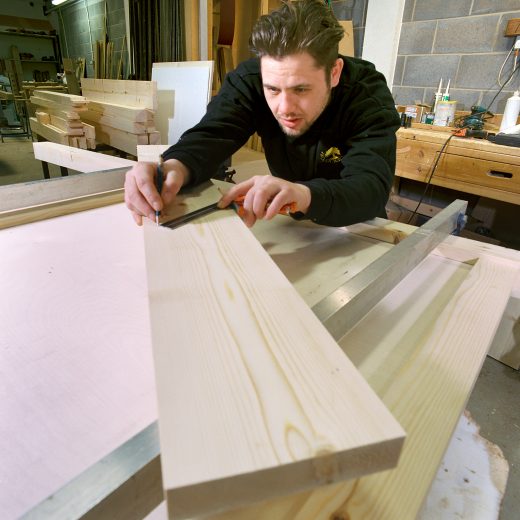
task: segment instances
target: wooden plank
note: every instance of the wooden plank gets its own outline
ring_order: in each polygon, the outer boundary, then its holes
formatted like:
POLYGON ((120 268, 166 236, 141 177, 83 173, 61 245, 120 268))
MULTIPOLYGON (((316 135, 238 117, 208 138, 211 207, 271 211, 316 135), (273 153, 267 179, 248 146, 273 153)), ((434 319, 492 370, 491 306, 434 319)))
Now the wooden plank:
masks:
POLYGON ((116 80, 83 78, 81 83, 83 95, 90 100, 99 101, 121 105, 131 106, 137 108, 145 108, 153 111, 157 109, 157 86, 155 81, 116 80))
POLYGON ((46 124, 51 124, 50 116, 47 112, 37 111, 35 113, 36 118, 39 123, 43 125, 46 124))
POLYGON ((34 95, 30 97, 30 102, 35 105, 40 106, 57 111, 65 112, 69 113, 76 112, 80 112, 86 110, 86 106, 80 106, 76 103, 76 107, 66 103, 56 102, 38 96, 40 90, 34 91, 34 95))
POLYGON ((65 132, 69 135, 78 136, 84 135, 83 125, 81 121, 73 120, 69 120, 50 114, 50 124, 56 127, 65 132))
POLYGON ((99 143, 104 143, 126 152, 134 156, 137 156, 137 144, 148 144, 148 134, 136 134, 130 133, 114 128, 91 121, 91 125, 95 128, 96 141, 99 143))
POLYGON ((36 118, 30 117, 30 126, 32 131, 37 135, 39 135, 50 141, 61 144, 68 144, 68 135, 60 129, 50 125, 45 125, 38 122, 36 118))
POLYGON ((314 315, 236 214, 230 211, 223 211, 172 231, 148 222, 144 228, 153 344, 158 392, 163 480, 172 516, 183 518, 211 513, 391 467, 396 463, 404 433, 378 400, 314 315))
POLYGON ((104 115, 103 113, 93 110, 89 110, 81 113, 81 117, 82 121, 89 121, 98 123, 131 133, 139 134, 142 133, 147 133, 148 126, 153 126, 153 122, 149 120, 145 122, 136 122, 124 117, 118 117, 114 115, 104 115))
POLYGON ((147 109, 143 109, 103 102, 97 101, 89 101, 88 108, 89 111, 95 111, 108 116, 123 118, 136 122, 145 122, 154 120, 154 113, 147 109))
POLYGON ((63 58, 63 62, 64 72, 66 76, 68 93, 75 95, 81 95, 78 79, 76 75, 76 71, 75 60, 68 58, 63 58))
POLYGON ((124 189, 118 189, 112 191, 83 196, 77 198, 39 205, 0 213, 0 229, 12 227, 70 214, 119 203, 124 200, 124 189))
POLYGON ((340 344, 408 433, 398 467, 390 471, 296 495, 237 510, 231 513, 213 516, 211 520, 238 520, 244 518, 259 520, 280 520, 290 518, 305 520, 328 520, 332 518, 401 520, 416 517, 469 395, 508 299, 511 287, 518 275, 520 263, 483 256, 462 280, 458 274, 458 288, 453 288, 454 272, 447 269, 441 274, 437 259, 429 257, 423 265, 420 278, 415 271, 412 283, 400 285, 391 295, 391 305, 387 297, 370 312, 363 321, 341 340, 340 344), (451 288, 439 283, 451 276, 451 288), (436 284, 431 283, 432 277, 441 275, 436 284))
POLYGON ((44 99, 55 103, 59 103, 64 106, 75 106, 82 107, 88 103, 87 97, 82 96, 62 93, 58 92, 42 90, 35 91, 35 95, 41 99, 44 99))
POLYGON ((4 212, 77 198, 98 193, 102 193, 122 189, 126 172, 135 162, 124 159, 82 150, 49 142, 33 143, 36 155, 41 159, 79 171, 84 170, 83 175, 75 175, 25 183, 19 183, 0 187, 0 212, 4 212), (88 164, 86 159, 91 159, 88 164))

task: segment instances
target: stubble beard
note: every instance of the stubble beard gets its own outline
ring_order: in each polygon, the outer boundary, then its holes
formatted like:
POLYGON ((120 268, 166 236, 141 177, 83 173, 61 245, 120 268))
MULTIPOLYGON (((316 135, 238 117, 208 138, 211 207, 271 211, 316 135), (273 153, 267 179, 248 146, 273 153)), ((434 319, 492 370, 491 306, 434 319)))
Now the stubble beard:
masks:
MULTIPOLYGON (((316 116, 309 122, 305 122, 302 128, 298 129, 293 129, 285 127, 281 121, 280 122, 280 117, 277 117, 277 121, 283 133, 290 137, 298 137, 306 133, 309 129, 324 111, 330 101, 331 97, 331 89, 329 88, 328 94, 320 110, 316 116)), ((291 116, 292 114, 288 114, 291 116)))

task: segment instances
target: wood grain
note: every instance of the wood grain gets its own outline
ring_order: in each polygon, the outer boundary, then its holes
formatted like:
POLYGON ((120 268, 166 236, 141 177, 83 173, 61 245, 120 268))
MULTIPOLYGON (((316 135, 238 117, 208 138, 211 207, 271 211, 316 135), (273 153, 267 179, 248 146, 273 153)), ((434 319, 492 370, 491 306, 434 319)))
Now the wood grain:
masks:
POLYGON ((353 362, 407 431, 407 439, 397 468, 390 471, 253 506, 222 515, 213 515, 212 520, 272 520, 387 519, 406 520, 415 518, 433 478, 477 376, 509 296, 511 287, 519 272, 520 263, 483 256, 472 269, 468 265, 465 276, 458 263, 429 256, 414 272, 413 283, 403 282, 361 321, 340 343, 353 362), (437 284, 430 284, 434 276, 437 284))
POLYGON ((324 328, 238 217, 232 211, 220 211, 193 224, 171 230, 150 224, 145 227, 145 237, 152 334, 158 391, 163 479, 172 515, 177 519, 206 514, 388 468, 396 463, 404 433, 324 328))

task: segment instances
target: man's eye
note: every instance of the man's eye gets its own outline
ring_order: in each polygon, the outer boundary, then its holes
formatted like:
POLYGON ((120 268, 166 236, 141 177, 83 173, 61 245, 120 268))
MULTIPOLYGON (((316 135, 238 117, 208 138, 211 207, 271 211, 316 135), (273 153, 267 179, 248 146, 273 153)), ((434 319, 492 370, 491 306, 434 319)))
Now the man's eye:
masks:
POLYGON ((297 87, 295 90, 296 93, 302 93, 307 92, 308 89, 304 87, 297 87))

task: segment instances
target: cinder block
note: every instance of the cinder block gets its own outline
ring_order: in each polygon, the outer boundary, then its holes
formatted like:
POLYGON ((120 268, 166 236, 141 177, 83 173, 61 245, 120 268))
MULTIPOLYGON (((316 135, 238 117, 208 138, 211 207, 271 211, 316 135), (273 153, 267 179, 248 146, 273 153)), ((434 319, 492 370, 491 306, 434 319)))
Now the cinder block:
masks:
POLYGON ((124 22, 124 17, 123 19, 123 23, 119 23, 115 25, 111 25, 108 30, 110 37, 111 41, 116 39, 121 38, 126 34, 126 26, 124 22))
POLYGON ((413 104, 417 101, 423 102, 424 92, 424 88, 405 87, 399 86, 394 86, 392 90, 392 96, 393 94, 395 104, 405 105, 408 104, 413 104))
POLYGON ((122 9, 124 10, 124 0, 109 0, 111 1, 107 2, 107 6, 109 13, 122 9))
POLYGON ((448 78, 455 78, 460 57, 456 55, 430 55, 428 56, 408 56, 405 65, 402 83, 403 86, 420 86, 427 87, 438 84, 441 77, 444 78, 444 85, 448 78))
POLYGON ((471 13, 472 15, 479 14, 485 14, 519 10, 519 0, 474 0, 473 7, 471 13))
POLYGON ((489 89, 494 89, 498 90, 497 78, 498 72, 506 54, 492 54, 466 55, 462 56, 457 76, 452 85, 455 88, 465 88, 486 90, 489 89))
MULTIPOLYGON (((88 8, 89 16, 92 17, 100 16, 104 16, 105 12, 105 2, 102 0, 101 1, 94 3, 89 2, 88 8)), ((107 12, 108 10, 108 4, 107 6, 107 12)))
POLYGON ((424 22, 411 22, 402 24, 398 52, 399 55, 418 54, 429 54, 432 50, 437 21, 426 21, 424 22))
POLYGON ((78 55, 81 56, 85 57, 88 55, 92 56, 91 46, 90 48, 90 43, 84 43, 79 45, 79 51, 78 55))
POLYGON ((406 56, 397 56, 396 65, 394 71, 393 85, 402 85, 402 78, 404 69, 405 57, 406 56))
MULTIPOLYGON (((471 90, 451 89, 450 87, 450 100, 457 101, 456 110, 470 110, 472 105, 479 105, 481 101, 482 92, 479 90, 471 90)), ((431 90, 433 97, 434 89, 431 90)))
MULTIPOLYGON (((513 91, 502 91, 497 98, 488 109, 493 113, 498 114, 503 114, 504 112, 507 99, 513 95, 513 91)), ((496 91, 494 92, 488 92, 484 93, 481 105, 487 108, 492 99, 495 97, 496 91)))
POLYGON ((456 17, 469 16, 472 0, 459 0, 455 1, 439 0, 416 0, 415 9, 413 19, 414 21, 425 20, 433 20, 456 17))
POLYGON ((408 22, 412 20, 412 17, 415 0, 406 0, 405 3, 402 22, 408 22))
MULTIPOLYGON (((508 21, 513 18, 520 18, 520 11, 515 12, 503 14, 500 19, 499 26, 497 33, 496 41, 493 49, 495 52, 508 51, 511 49, 515 41, 515 37, 508 37, 504 36, 505 31, 508 21)), ((520 0, 518 2, 520 5, 520 0)))
POLYGON ((335 15, 338 20, 352 20, 352 15, 353 7, 355 3, 355 0, 332 0, 331 5, 333 11, 335 15))
POLYGON ((462 53, 485 52, 492 52, 495 41, 495 36, 497 27, 499 20, 499 16, 492 15, 490 16, 479 16, 439 21, 434 46, 434 53, 462 53))

